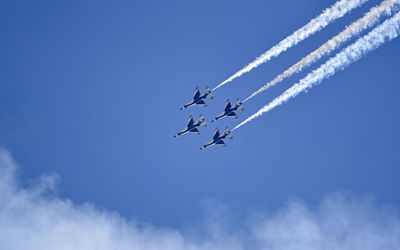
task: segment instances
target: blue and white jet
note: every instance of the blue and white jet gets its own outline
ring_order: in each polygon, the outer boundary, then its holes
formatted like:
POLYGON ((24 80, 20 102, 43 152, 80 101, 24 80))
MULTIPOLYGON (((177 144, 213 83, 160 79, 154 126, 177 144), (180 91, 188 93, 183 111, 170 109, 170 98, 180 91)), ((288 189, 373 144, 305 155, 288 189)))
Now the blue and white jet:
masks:
POLYGON ((210 141, 199 149, 202 150, 210 146, 215 145, 219 145, 223 147, 226 147, 226 144, 224 140, 227 136, 229 139, 233 139, 233 137, 230 132, 230 130, 226 127, 224 132, 222 135, 219 131, 218 127, 216 127, 214 131, 214 135, 211 141, 210 141))
POLYGON ((188 123, 186 127, 186 128, 176 134, 174 137, 175 138, 179 136, 189 132, 192 133, 199 135, 200 133, 199 127, 202 126, 207 127, 207 125, 203 116, 201 114, 198 121, 194 121, 192 114, 191 116, 190 114, 188 123))
POLYGON ((232 117, 236 119, 238 118, 237 112, 236 114, 237 109, 244 110, 244 108, 240 99, 237 99, 237 100, 234 106, 233 107, 229 99, 227 99, 225 108, 223 112, 212 120, 212 122, 216 121, 224 117, 232 117))
POLYGON ((191 106, 195 105, 199 105, 205 107, 207 107, 207 105, 205 101, 206 98, 213 99, 213 95, 211 93, 211 89, 208 87, 206 87, 204 94, 201 94, 199 87, 196 87, 193 99, 188 103, 183 106, 180 110, 182 110, 191 106))

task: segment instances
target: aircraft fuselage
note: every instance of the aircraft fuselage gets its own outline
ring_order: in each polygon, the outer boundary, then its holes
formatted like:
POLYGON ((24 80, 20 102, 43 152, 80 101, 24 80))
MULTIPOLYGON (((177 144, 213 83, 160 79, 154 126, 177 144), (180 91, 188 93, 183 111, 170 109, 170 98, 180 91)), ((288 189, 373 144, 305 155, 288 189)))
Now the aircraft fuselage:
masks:
POLYGON ((206 99, 206 95, 204 94, 195 99, 191 99, 193 100, 187 104, 184 105, 185 108, 187 108, 196 104, 200 104, 202 101, 202 100, 206 99))
POLYGON ((202 147, 206 148, 210 146, 214 145, 220 141, 224 139, 225 139, 228 134, 229 133, 224 133, 224 134, 218 137, 211 142, 207 144, 206 144, 202 147))
POLYGON ((228 116, 234 112, 239 108, 239 105, 236 105, 234 106, 230 109, 227 111, 225 111, 225 113, 221 115, 216 117, 215 120, 218 120, 224 117, 228 116))

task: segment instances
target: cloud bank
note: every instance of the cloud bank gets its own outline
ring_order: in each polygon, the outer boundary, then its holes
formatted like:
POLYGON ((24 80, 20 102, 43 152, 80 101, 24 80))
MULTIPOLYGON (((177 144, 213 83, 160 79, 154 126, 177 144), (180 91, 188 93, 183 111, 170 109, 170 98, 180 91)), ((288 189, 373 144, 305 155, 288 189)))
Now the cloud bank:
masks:
POLYGON ((291 201, 284 207, 275 212, 257 216, 241 228, 226 229, 213 217, 207 220, 205 230, 196 235, 169 228, 161 228, 128 220, 113 212, 101 210, 90 204, 76 205, 73 201, 57 198, 51 191, 57 183, 57 178, 50 176, 43 176, 30 187, 21 187, 16 177, 17 166, 8 152, 0 149, 0 250, 7 250, 81 250, 144 250, 161 249, 165 250, 232 249, 305 250, 348 250, 361 249, 365 250, 400 249, 400 220, 395 210, 385 207, 378 206, 370 199, 353 200, 341 194, 327 196, 318 207, 310 208, 301 201, 291 201))

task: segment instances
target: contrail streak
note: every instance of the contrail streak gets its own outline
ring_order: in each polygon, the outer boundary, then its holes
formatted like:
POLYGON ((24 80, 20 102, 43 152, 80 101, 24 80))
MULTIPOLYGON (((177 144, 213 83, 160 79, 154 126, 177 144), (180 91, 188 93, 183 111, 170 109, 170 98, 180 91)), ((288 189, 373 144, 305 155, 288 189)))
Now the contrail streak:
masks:
POLYGON ((342 44, 348 40, 352 37, 358 35, 364 30, 371 27, 378 22, 383 15, 391 15, 393 11, 397 10, 400 0, 385 0, 378 6, 374 7, 367 13, 361 18, 353 23, 340 33, 328 41, 316 50, 305 57, 281 74, 245 99, 244 102, 249 100, 258 94, 268 89, 276 84, 281 81, 297 72, 299 72, 314 62, 318 60, 322 57, 330 53, 336 49, 342 44))
POLYGON ((250 71, 258 66, 263 63, 269 61, 272 57, 276 57, 282 52, 295 45, 325 27, 329 24, 337 19, 343 17, 347 13, 353 9, 358 7, 369 0, 340 0, 334 4, 329 8, 325 9, 322 14, 317 17, 313 19, 306 25, 299 29, 266 52, 257 58, 252 62, 240 70, 223 82, 213 89, 213 91, 215 90, 236 78, 250 71))
POLYGON ((370 33, 362 37, 339 53, 334 57, 330 59, 325 63, 287 90, 280 96, 276 98, 257 112, 235 127, 232 131, 237 129, 252 120, 256 118, 289 100, 291 98, 296 96, 303 91, 319 83, 323 80, 334 75, 337 71, 345 68, 345 67, 358 60, 364 55, 373 50, 376 49, 386 42, 394 39, 399 35, 400 25, 400 11, 397 14, 372 30, 370 33))

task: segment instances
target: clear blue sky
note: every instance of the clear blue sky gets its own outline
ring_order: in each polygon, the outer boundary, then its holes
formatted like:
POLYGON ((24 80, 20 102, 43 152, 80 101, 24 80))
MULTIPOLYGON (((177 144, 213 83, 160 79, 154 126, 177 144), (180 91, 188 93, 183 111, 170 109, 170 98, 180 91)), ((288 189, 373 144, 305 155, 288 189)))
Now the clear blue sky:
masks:
MULTIPOLYGON (((348 192, 374 195, 379 203, 400 206, 399 187, 400 162, 399 69, 400 39, 394 40, 323 83, 234 132, 227 148, 213 147, 201 152, 199 147, 210 139, 214 125, 201 129, 202 135, 185 135, 174 140, 172 136, 186 125, 188 115, 203 114, 208 122, 223 109, 226 98, 244 98, 330 38, 381 1, 373 0, 273 60, 216 91, 214 100, 208 100, 209 108, 195 107, 182 111, 178 109, 191 98, 195 87, 215 86, 334 3, 334 0, 228 1, 195 0, 171 1, 138 0, 134 1, 22 1, 0 1, 0 145, 12 152, 20 167, 20 180, 24 183, 44 173, 55 173, 60 176, 59 195, 78 203, 89 201, 100 207, 119 212, 124 216, 158 225, 176 228, 202 221, 205 200, 213 200, 224 204, 240 217, 251 210, 273 210, 283 206, 290 197, 298 197, 310 204, 316 204, 327 194, 334 192, 348 192)), ((218 127, 233 126, 256 111, 328 58, 316 64, 248 102, 238 120, 224 119, 217 123, 218 127)))

